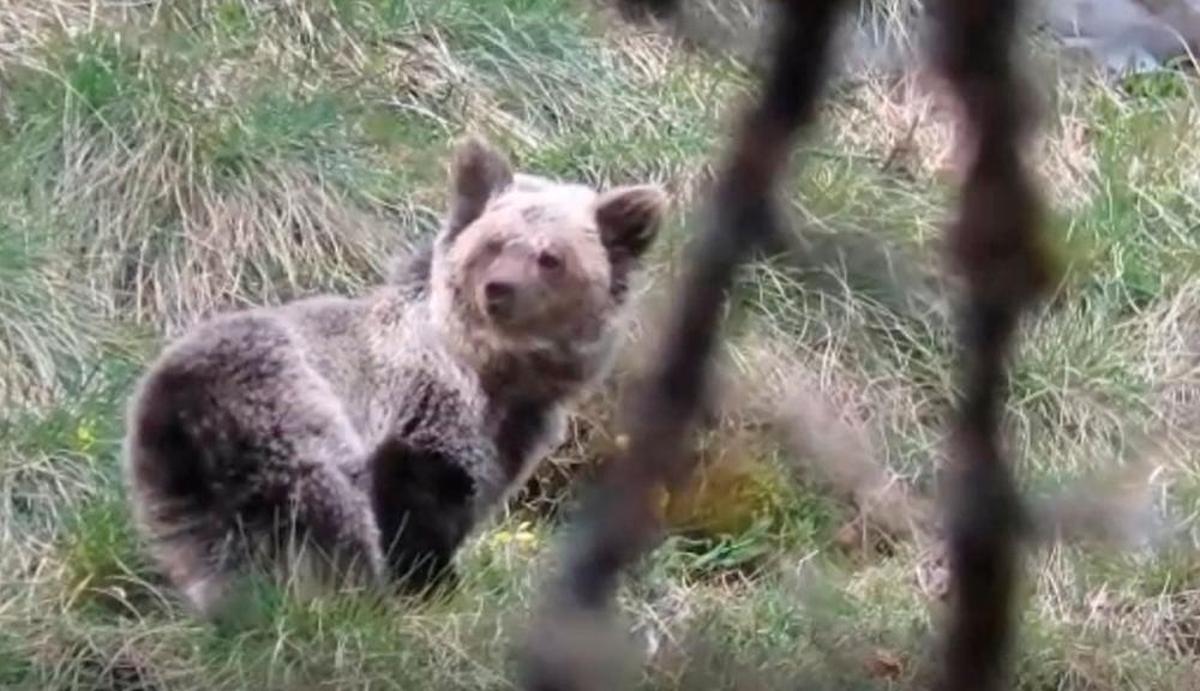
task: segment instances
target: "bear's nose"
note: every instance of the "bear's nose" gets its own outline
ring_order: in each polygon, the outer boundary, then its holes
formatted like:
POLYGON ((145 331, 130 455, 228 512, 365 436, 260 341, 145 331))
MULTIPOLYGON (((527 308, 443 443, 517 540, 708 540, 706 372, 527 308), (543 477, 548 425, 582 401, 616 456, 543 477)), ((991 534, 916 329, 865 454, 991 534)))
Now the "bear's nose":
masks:
POLYGON ((502 281, 489 281, 484 286, 484 297, 488 313, 493 316, 503 316, 510 312, 514 300, 515 292, 514 286, 510 283, 502 281))

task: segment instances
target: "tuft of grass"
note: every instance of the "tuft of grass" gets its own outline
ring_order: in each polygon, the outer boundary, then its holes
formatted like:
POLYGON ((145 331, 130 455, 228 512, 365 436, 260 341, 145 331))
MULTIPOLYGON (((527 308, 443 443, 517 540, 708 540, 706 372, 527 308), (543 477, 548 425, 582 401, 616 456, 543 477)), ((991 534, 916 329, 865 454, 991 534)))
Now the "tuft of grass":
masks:
POLYGON ((23 655, 21 641, 16 637, 7 633, 0 636, 0 683, 9 688, 16 688, 25 683, 30 674, 30 663, 23 655))
POLYGON ((116 334, 110 325, 93 318, 88 309, 95 305, 90 296, 53 264, 54 254, 29 230, 19 230, 0 221, 0 356, 6 364, 0 372, 0 403, 10 406, 47 401, 48 396, 61 392, 68 381, 84 376, 87 359, 96 357, 116 340, 116 334))
POLYGON ((143 547, 130 522, 123 493, 112 492, 104 498, 83 506, 66 523, 62 552, 64 589, 69 598, 68 607, 110 609, 127 614, 140 612, 145 606, 142 601, 157 600, 158 596, 151 590, 141 574, 149 573, 151 565, 146 558, 143 547))

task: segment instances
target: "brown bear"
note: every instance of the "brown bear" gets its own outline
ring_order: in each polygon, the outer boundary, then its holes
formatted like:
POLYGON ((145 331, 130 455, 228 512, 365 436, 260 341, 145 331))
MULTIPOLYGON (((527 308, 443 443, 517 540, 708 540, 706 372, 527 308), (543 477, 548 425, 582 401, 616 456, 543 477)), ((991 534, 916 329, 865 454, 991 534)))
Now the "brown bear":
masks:
POLYGON ((451 558, 470 530, 520 484, 565 434, 565 406, 606 373, 616 345, 629 280, 661 224, 666 197, 655 185, 622 186, 604 192, 513 172, 507 160, 480 139, 468 138, 455 151, 449 212, 431 247, 371 293, 357 298, 327 296, 221 315, 199 326, 167 348, 145 375, 130 405, 124 465, 135 515, 159 564, 196 610, 204 616, 218 615, 247 564, 268 564, 277 574, 317 576, 321 585, 346 580, 374 585, 392 582, 422 590, 452 577, 451 558))

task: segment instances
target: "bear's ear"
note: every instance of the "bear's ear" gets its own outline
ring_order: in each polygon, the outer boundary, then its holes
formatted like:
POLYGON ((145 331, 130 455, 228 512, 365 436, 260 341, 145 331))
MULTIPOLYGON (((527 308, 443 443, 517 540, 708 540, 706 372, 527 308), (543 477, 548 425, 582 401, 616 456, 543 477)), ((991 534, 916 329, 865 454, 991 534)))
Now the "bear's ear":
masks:
POLYGON ((601 194, 597 200, 595 214, 602 241, 614 262, 621 260, 636 260, 647 250, 652 243, 664 219, 667 203, 666 195, 660 187, 653 185, 634 185, 618 187, 601 194))
POLYGON ((451 171, 450 203, 445 226, 442 235, 443 242, 452 241, 457 234, 480 216, 489 200, 497 193, 511 184, 513 180, 513 170, 507 158, 493 148, 482 138, 472 135, 460 141, 455 150, 451 171))

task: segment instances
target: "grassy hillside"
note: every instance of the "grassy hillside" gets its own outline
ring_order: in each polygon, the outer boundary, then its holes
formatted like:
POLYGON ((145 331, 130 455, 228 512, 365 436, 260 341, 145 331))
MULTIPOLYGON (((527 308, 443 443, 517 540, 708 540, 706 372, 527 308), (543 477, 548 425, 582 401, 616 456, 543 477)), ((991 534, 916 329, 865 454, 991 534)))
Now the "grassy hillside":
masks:
MULTIPOLYGON (((372 604, 349 593, 304 603, 265 587, 256 599, 259 618, 242 630, 211 630, 188 617, 151 566, 131 529, 117 467, 125 401, 134 379, 167 337, 215 310, 327 291, 351 292, 378 278, 391 256, 433 228, 444 199, 444 164, 451 139, 468 129, 486 133, 527 170, 600 184, 655 180, 677 197, 673 224, 656 254, 649 289, 671 274, 688 225, 685 210, 709 179, 706 167, 751 76, 744 65, 609 22, 571 0, 155 0, 141 4, 72 0, 10 0, 0 6, 0 687, 17 689, 512 688, 512 644, 552 555, 559 506, 570 507, 568 475, 611 450, 620 432, 609 424, 613 396, 601 396, 580 412, 574 437, 505 519, 480 534, 462 555, 463 589, 444 602, 372 604)), ((1014 376, 1011 441, 1025 487, 1035 493, 1137 461, 1142 436, 1165 442, 1149 491, 1173 528, 1159 547, 1131 552, 1061 545, 1032 555, 1018 682, 1021 689, 1200 689, 1200 469, 1196 449, 1200 311, 1200 90, 1192 78, 1165 72, 1112 84, 1041 51, 1036 63, 1047 106, 1036 153, 1068 271, 1054 304, 1028 328, 1014 376)), ((953 382, 954 350, 937 281, 938 235, 952 189, 952 133, 947 113, 918 77, 852 74, 840 82, 789 190, 798 233, 812 250, 807 261, 758 265, 740 283, 731 322, 730 362, 746 376, 802 384, 864 434, 878 459, 915 488, 934 485, 953 382)), ((705 487, 671 507, 681 528, 621 593, 622 610, 644 647, 646 688, 778 688, 840 682, 839 689, 916 687, 939 610, 937 557, 926 544, 859 534, 855 508, 804 471, 771 439, 733 414, 706 435, 698 452, 714 462, 705 487)))

